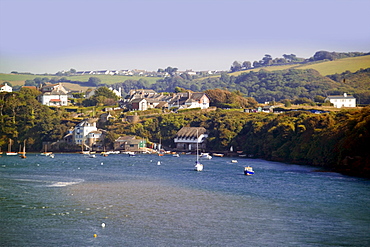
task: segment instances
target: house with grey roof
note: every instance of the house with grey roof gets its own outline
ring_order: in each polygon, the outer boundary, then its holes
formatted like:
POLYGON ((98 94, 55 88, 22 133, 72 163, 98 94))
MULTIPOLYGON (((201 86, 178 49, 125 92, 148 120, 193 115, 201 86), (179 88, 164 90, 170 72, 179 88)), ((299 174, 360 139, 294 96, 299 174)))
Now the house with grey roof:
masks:
POLYGON ((198 148, 201 149, 205 149, 206 147, 206 140, 208 136, 206 129, 203 127, 184 127, 179 130, 174 138, 174 141, 176 145, 176 149, 179 150, 189 151, 196 150, 198 143, 198 148))
POLYGON ((334 107, 338 108, 347 107, 356 107, 356 98, 351 95, 347 95, 347 93, 342 94, 344 95, 329 96, 324 100, 327 101, 328 101, 334 105, 334 107))
POLYGON ((182 93, 178 93, 169 103, 169 107, 176 107, 180 109, 189 108, 196 108, 205 109, 209 108, 210 101, 206 94, 201 92, 193 92, 187 91, 189 92, 182 93))
POLYGON ((146 146, 146 140, 142 139, 136 139, 136 137, 134 136, 122 136, 120 137, 114 141, 114 150, 117 151, 143 151, 143 147, 144 149, 146 146))

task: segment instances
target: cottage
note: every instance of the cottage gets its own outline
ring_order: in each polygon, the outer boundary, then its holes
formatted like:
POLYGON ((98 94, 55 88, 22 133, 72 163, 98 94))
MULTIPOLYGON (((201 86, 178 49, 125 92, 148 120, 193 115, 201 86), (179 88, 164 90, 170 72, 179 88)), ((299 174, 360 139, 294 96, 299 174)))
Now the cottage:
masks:
POLYGON ((62 84, 58 83, 59 84, 48 84, 42 87, 41 89, 42 95, 39 96, 38 99, 41 104, 49 106, 67 106, 68 104, 68 90, 64 88, 62 84))
POLYGON ((345 92, 342 97, 341 95, 335 96, 329 96, 324 100, 327 101, 328 101, 334 105, 334 107, 338 108, 347 107, 356 107, 356 98, 352 97, 354 96, 348 96, 345 92))
POLYGON ((208 138, 208 134, 206 133, 206 129, 202 127, 184 127, 179 130, 174 138, 174 141, 176 145, 176 149, 181 150, 196 150, 197 146, 197 142, 198 144, 198 148, 201 149, 205 149, 206 147, 206 139, 208 138))
POLYGON ((114 145, 114 150, 119 151, 117 150, 124 151, 142 151, 146 146, 146 141, 142 139, 136 139, 135 136, 122 136, 115 140, 114 145))
POLYGON ((5 82, 4 85, 0 85, 0 92, 12 92, 12 87, 10 86, 5 82))
POLYGON ((178 93, 169 103, 169 107, 186 108, 198 108, 205 109, 209 108, 209 105, 210 101, 206 94, 201 92, 195 92, 197 93, 192 92, 188 91, 190 92, 182 93, 178 93))
POLYGON ((147 100, 144 98, 138 98, 133 100, 132 100, 129 105, 129 109, 131 110, 135 110, 144 111, 148 109, 148 107, 147 100))

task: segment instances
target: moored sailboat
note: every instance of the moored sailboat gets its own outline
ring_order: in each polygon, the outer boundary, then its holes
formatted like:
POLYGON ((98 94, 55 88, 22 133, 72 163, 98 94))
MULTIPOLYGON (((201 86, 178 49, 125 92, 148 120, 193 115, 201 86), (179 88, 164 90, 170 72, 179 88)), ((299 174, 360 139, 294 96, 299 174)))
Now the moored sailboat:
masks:
POLYGON ((39 154, 45 156, 49 156, 53 153, 51 152, 47 152, 47 144, 45 144, 44 147, 44 152, 43 152, 39 154))
POLYGON ((17 155, 18 153, 17 152, 13 152, 11 151, 11 147, 13 143, 13 140, 9 138, 8 151, 7 153, 6 151, 6 155, 11 156, 17 155))
POLYGON ((198 129, 197 132, 197 140, 196 151, 196 155, 195 170, 198 171, 203 171, 204 166, 199 161, 198 146, 198 129))
POLYGON ((24 140, 23 148, 23 152, 20 152, 21 155, 19 156, 24 159, 26 158, 26 140, 24 140))

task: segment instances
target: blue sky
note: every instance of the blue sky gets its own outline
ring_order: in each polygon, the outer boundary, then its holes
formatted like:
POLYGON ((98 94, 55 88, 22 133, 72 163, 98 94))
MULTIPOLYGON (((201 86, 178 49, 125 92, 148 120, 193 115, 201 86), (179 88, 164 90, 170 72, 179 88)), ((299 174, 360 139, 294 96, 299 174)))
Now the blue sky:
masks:
POLYGON ((370 0, 204 0, 63 0, 0 0, 0 72, 8 73, 12 71, 38 73, 52 73, 73 68, 77 70, 126 69, 136 69, 155 70, 169 66, 184 70, 228 70, 234 61, 251 61, 260 60, 266 53, 274 57, 280 57, 284 54, 295 54, 299 57, 311 57, 317 51, 322 50, 342 52, 358 51, 363 52, 370 52, 370 0))

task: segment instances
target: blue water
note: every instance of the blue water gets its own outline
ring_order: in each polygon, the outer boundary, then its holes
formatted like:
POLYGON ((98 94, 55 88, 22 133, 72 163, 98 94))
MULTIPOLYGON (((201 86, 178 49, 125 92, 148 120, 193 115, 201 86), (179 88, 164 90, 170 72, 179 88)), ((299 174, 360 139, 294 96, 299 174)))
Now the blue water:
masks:
POLYGON ((32 154, 25 159, 17 157, 0 157, 0 246, 7 246, 370 246, 370 180, 350 177, 335 173, 319 171, 315 168, 253 159, 238 159, 238 163, 232 163, 230 158, 215 157, 211 160, 203 160, 204 172, 193 171, 195 157, 186 154, 179 157, 147 155, 132 157, 125 155, 98 156, 94 159, 78 154, 56 154, 54 159, 32 154), (256 173, 252 176, 243 176, 243 166, 251 165, 256 173))

